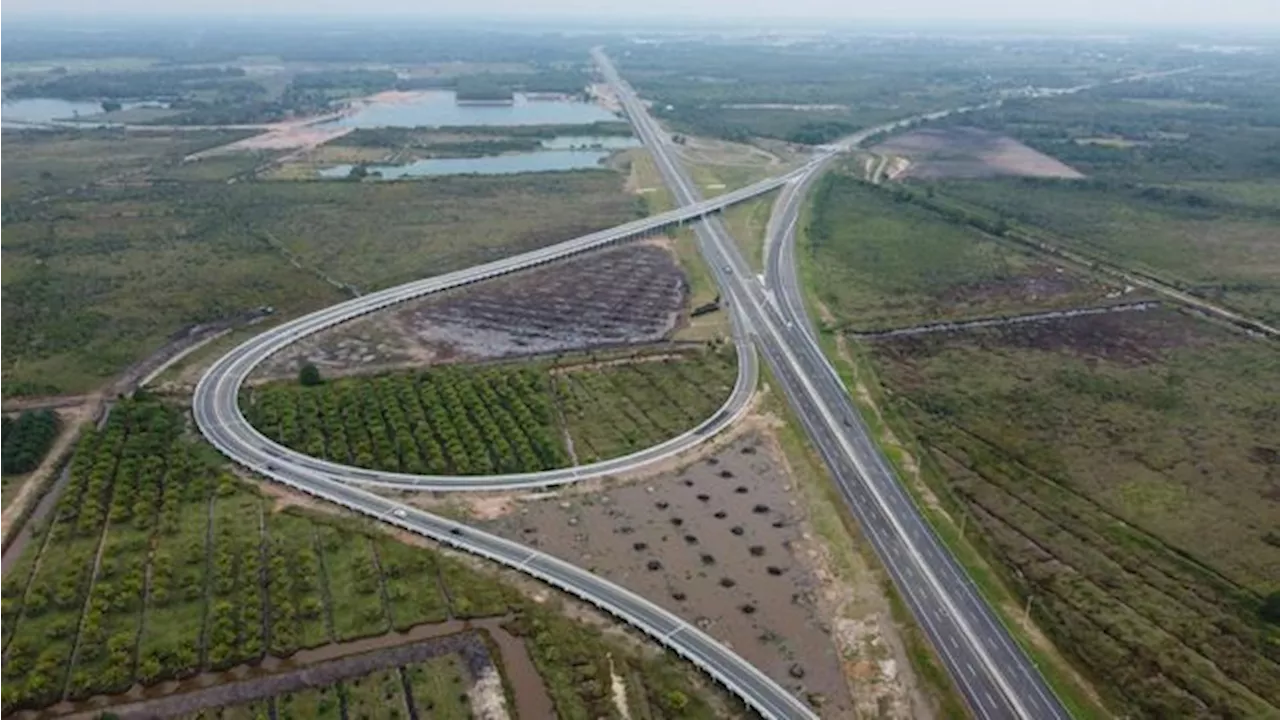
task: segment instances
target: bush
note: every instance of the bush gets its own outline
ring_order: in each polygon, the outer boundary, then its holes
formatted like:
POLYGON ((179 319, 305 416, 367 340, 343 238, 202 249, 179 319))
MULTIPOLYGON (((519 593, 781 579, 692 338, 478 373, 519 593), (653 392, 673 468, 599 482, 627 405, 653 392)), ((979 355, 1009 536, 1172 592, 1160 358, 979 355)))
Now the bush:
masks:
POLYGON ((322 384, 323 380, 318 368, 312 363, 306 363, 299 369, 299 383, 304 386, 316 386, 322 384))
POLYGON ((4 426, 2 455, 3 473, 7 475, 31 472, 40 464, 57 436, 60 423, 57 415, 50 409, 24 411, 15 421, 5 417, 4 426))

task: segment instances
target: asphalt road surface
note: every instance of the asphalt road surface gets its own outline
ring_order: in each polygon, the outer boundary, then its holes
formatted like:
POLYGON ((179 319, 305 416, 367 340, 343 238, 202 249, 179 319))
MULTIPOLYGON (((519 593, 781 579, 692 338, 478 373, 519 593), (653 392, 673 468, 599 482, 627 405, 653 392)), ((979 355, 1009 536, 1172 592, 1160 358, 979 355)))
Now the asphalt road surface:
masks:
MULTIPOLYGON (((831 156, 825 154, 809 165, 792 186, 782 188, 769 229, 766 284, 759 282, 716 216, 696 225, 701 248, 733 306, 738 309, 800 421, 820 453, 853 513, 976 715, 983 718, 1057 719, 1070 717, 1032 662, 1018 647, 920 513, 871 438, 844 385, 815 342, 796 279, 793 258, 794 231, 806 187, 818 177, 831 156)), ((669 152, 668 139, 600 50, 594 55, 647 146, 653 151, 659 169, 681 203, 697 202, 697 189, 669 152)), ((863 132, 842 144, 850 147, 882 130, 907 126, 915 120, 909 119, 863 132)))

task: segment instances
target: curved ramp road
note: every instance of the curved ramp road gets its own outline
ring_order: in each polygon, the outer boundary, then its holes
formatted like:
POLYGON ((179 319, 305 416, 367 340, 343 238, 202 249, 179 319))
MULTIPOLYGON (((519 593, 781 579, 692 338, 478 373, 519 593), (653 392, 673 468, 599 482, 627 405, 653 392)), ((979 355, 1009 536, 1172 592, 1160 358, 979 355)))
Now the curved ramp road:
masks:
POLYGON ((816 716, 799 700, 751 665, 694 626, 637 594, 548 554, 442 517, 423 512, 368 491, 305 469, 285 468, 274 470, 254 468, 283 484, 417 534, 517 569, 594 605, 645 632, 710 675, 766 718, 816 720, 816 716))
POLYGON ((766 718, 817 720, 811 710, 801 701, 729 649, 662 608, 606 580, 539 551, 390 500, 360 488, 360 484, 423 489, 487 489, 549 486, 641 466, 687 449, 732 422, 744 409, 756 382, 757 362, 740 315, 732 305, 735 338, 739 353, 739 380, 728 402, 712 418, 690 432, 654 448, 617 460, 562 470, 516 476, 442 478, 381 473, 319 461, 276 444, 258 433, 245 419, 237 404, 239 389, 255 367, 272 354, 310 334, 395 303, 537 266, 672 225, 702 219, 726 206, 767 192, 800 175, 798 171, 664 214, 504 260, 378 292, 308 315, 262 333, 219 359, 200 380, 193 399, 193 413, 200 430, 211 443, 231 459, 281 483, 424 536, 517 569, 583 599, 635 626, 712 676, 766 718))
MULTIPOLYGON (((867 432, 842 383, 817 346, 796 280, 791 248, 803 192, 836 152, 853 147, 875 134, 951 114, 942 111, 869 129, 830 147, 803 168, 705 201, 669 154, 668 139, 600 50, 593 53, 682 208, 510 258, 377 292, 308 315, 262 333, 220 358, 200 380, 193 400, 195 420, 205 437, 228 457, 282 483, 438 541, 513 567, 586 600, 639 628, 707 672, 767 718, 816 718, 807 706, 741 658, 679 618, 623 588, 534 549, 413 508, 357 487, 363 485, 432 490, 481 490, 544 487, 636 468, 689 448, 731 423, 743 410, 756 382, 757 362, 748 340, 759 346, 858 519, 975 712, 983 718, 1064 719, 1068 715, 910 501, 867 432), (274 353, 313 333, 397 303, 526 269, 685 222, 694 222, 700 245, 731 312, 740 361, 737 386, 720 412, 690 432, 632 456, 575 468, 511 476, 469 477, 416 476, 372 471, 315 459, 274 443, 251 427, 238 408, 238 391, 253 369, 274 353), (765 243, 770 286, 756 280, 715 213, 728 206, 782 187, 765 243)), ((998 102, 953 111, 975 110, 998 102)))
MULTIPOLYGON (((731 424, 745 409, 756 384, 758 361, 746 342, 737 337, 739 370, 733 393, 717 413, 694 429, 654 447, 626 456, 583 466, 532 473, 490 476, 426 476, 370 470, 314 458, 279 444, 263 435, 247 421, 238 405, 239 390, 255 368, 273 354, 306 337, 349 320, 406 301, 568 258, 588 251, 702 218, 734 204, 764 194, 798 176, 803 168, 788 175, 770 179, 672 211, 512 257, 376 292, 312 313, 263 332, 216 361, 198 383, 193 400, 197 422, 202 432, 218 449, 236 461, 253 467, 290 466, 325 473, 344 481, 389 488, 428 490, 489 490, 546 487, 627 471, 685 451, 731 424)), ((735 317, 735 336, 740 334, 735 317)))

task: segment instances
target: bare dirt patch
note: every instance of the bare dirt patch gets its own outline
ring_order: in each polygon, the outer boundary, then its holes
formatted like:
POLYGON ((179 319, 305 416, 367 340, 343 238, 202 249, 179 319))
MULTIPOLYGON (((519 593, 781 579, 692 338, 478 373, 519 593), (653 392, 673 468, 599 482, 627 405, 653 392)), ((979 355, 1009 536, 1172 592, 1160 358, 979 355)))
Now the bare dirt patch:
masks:
POLYGON ((371 370, 438 363, 489 360, 593 348, 646 343, 666 338, 680 321, 688 292, 687 282, 672 253, 657 243, 637 243, 606 250, 435 297, 407 303, 340 326, 303 341, 272 358, 258 372, 261 377, 291 376, 303 362, 312 362, 323 369, 341 371, 371 370))
POLYGON ((800 510, 790 496, 791 482, 757 434, 753 433, 723 447, 719 452, 674 473, 610 487, 598 496, 566 495, 521 503, 516 511, 488 523, 489 528, 590 568, 667 607, 726 643, 779 682, 821 705, 823 716, 849 717, 854 708, 830 623, 820 615, 820 581, 798 552, 809 540, 800 510))
POLYGON ((1037 151, 1011 138, 975 128, 956 127, 922 129, 892 138, 871 148, 879 154, 907 157, 911 165, 897 175, 924 178, 979 178, 1001 176, 1014 176, 1082 179, 1082 174, 1064 163, 1037 151))
POLYGON ((938 295, 937 301, 946 306, 952 307, 1033 304, 1069 296, 1076 296, 1100 301, 1122 295, 1116 289, 1090 278, 1047 264, 1037 264, 1015 274, 978 282, 952 285, 938 295))

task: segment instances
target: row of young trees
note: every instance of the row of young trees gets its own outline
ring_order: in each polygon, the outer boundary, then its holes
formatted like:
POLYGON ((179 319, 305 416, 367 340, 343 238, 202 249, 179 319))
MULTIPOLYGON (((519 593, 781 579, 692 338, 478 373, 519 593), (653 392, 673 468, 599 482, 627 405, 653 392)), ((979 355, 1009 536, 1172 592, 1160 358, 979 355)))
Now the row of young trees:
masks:
POLYGON ((3 417, 2 450, 2 469, 4 475, 15 475, 33 471, 45 457, 57 436, 60 426, 59 418, 53 410, 42 409, 24 411, 15 418, 3 417))
POLYGON ((248 408, 249 420, 270 438, 308 454, 365 467, 421 474, 476 474, 531 471, 564 466, 566 462, 565 450, 555 436, 553 414, 545 378, 530 369, 476 371, 448 369, 418 374, 343 381, 310 387, 275 385, 255 390, 248 408))

